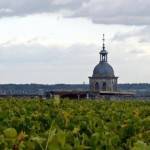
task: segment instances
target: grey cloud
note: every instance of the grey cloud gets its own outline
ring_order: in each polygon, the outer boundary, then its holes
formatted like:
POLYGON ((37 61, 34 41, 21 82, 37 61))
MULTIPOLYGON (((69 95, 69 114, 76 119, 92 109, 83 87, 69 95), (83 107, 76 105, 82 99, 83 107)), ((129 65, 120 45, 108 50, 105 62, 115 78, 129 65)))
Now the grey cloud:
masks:
POLYGON ((150 41, 150 26, 146 26, 146 27, 140 30, 139 29, 139 33, 138 31, 135 36, 136 36, 136 35, 140 37, 140 38, 139 42, 144 43, 149 43, 150 41))
POLYGON ((47 12, 50 8, 50 5, 48 0, 19 0, 21 1, 15 0, 2 0, 1 2, 0 0, 0 5, 1 9, 9 9, 13 11, 10 13, 0 13, 1 18, 2 17, 7 16, 17 16, 26 15, 30 14, 35 13, 47 12))
POLYGON ((72 10, 76 9, 80 7, 84 1, 89 1, 87 0, 81 0, 83 1, 78 0, 72 1, 74 0, 63 0, 63 4, 60 0, 18 0, 1 0, 0 3, 0 15, 1 17, 12 16, 17 16, 28 15, 36 13, 57 12, 55 11, 64 10, 72 10))
POLYGON ((59 48, 55 47, 52 47, 50 48, 38 45, 29 45, 31 46, 23 45, 11 45, 13 46, 1 47, 0 48, 0 60, 1 64, 11 64, 26 63, 47 62, 51 61, 52 63, 56 60, 54 59, 59 59, 59 55, 55 55, 58 53, 60 53, 59 48), (54 48, 56 52, 53 51, 54 48))
POLYGON ((133 32, 122 33, 119 32, 117 33, 113 36, 112 41, 122 41, 130 38, 134 36, 136 36, 134 35, 137 33, 133 32))
MULTIPOLYGON (((4 82, 10 83, 14 82, 19 83, 17 82, 24 83, 30 82, 43 83, 71 83, 69 82, 76 83, 81 83, 88 80, 88 75, 89 75, 93 72, 90 72, 90 66, 94 63, 96 58, 92 59, 93 55, 93 51, 95 51, 95 57, 99 58, 95 50, 96 50, 96 46, 94 45, 89 45, 79 44, 79 43, 69 47, 55 46, 51 46, 47 47, 39 45, 13 45, 6 47, 0 46, 0 62, 1 80, 4 82), (90 58, 90 54, 92 54, 91 56, 90 58)), ((93 68, 92 66, 91 69, 93 68)))
POLYGON ((1 7, 0 12, 1 14, 5 13, 3 14, 11 13, 14 11, 8 8, 2 8, 1 7))
POLYGON ((1 64, 15 64, 15 65, 19 63, 48 63, 60 65, 63 63, 64 64, 73 65, 71 64, 76 64, 77 61, 84 62, 85 62, 86 58, 90 56, 89 53, 91 51, 95 49, 95 45, 92 45, 76 44, 69 47, 54 46, 50 46, 48 47, 36 44, 26 45, 22 45, 24 44, 20 45, 14 45, 6 46, 6 47, 2 45, 0 47, 0 60, 1 64))
POLYGON ((12 0, 1 0, 0 3, 0 15, 1 17, 10 16, 15 16, 28 15, 36 13, 42 13, 55 12, 64 11, 62 12, 69 11, 69 15, 63 14, 66 17, 83 17, 91 19, 94 23, 101 24, 113 24, 134 25, 149 25, 150 23, 150 1, 148 0, 95 0, 12 0))
POLYGON ((119 32, 114 35, 112 39, 112 41, 122 41, 129 40, 131 38, 136 38, 137 40, 137 42, 142 43, 149 43, 150 41, 150 26, 146 26, 129 32, 123 33, 119 32))
MULTIPOLYGON (((134 56, 139 55, 145 54, 145 52, 143 50, 139 49, 134 49, 130 51, 129 52, 129 53, 134 55, 134 56)), ((132 56, 132 57, 133 57, 133 56, 132 56)))
POLYGON ((119 0, 91 0, 80 8, 79 10, 74 13, 74 17, 78 17, 80 16, 90 18, 94 23, 103 24, 115 24, 134 25, 145 25, 150 24, 150 8, 149 10, 150 5, 150 1, 148 0, 143 1, 141 0, 119 0))
MULTIPOLYGON (((33 81, 36 83, 68 83, 72 82, 81 83, 85 80, 88 84, 88 76, 92 75, 93 68, 99 61, 98 47, 95 45, 86 45, 78 43, 69 47, 65 48, 61 46, 54 46, 46 47, 39 45, 13 45, 6 47, 0 46, 0 63, 1 81, 6 82, 16 82, 25 83, 33 81)), ((116 75, 120 77, 118 81, 127 82, 143 82, 141 81, 149 82, 150 71, 149 66, 150 61, 149 56, 136 57, 130 54, 129 56, 129 51, 125 51, 130 47, 124 44, 119 45, 119 44, 116 45, 112 43, 108 49, 109 53, 109 63, 113 66, 116 75), (139 79, 135 78, 135 74, 139 74, 139 79)), ((130 49, 135 52, 135 48, 130 49)))

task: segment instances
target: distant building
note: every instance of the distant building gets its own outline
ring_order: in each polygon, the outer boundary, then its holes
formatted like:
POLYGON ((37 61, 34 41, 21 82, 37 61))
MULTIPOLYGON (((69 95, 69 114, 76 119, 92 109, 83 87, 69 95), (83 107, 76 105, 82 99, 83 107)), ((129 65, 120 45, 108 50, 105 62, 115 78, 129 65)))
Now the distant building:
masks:
POLYGON ((65 89, 59 90, 55 90, 49 91, 45 93, 46 97, 55 98, 59 98, 57 97, 63 98, 78 99, 90 99, 88 98, 95 99, 105 98, 108 99, 117 99, 129 97, 134 97, 135 95, 135 93, 131 92, 123 92, 118 90, 117 87, 118 77, 115 76, 114 71, 112 67, 108 62, 108 53, 105 48, 105 39, 103 34, 103 44, 102 49, 100 52, 100 61, 96 66, 93 71, 93 73, 92 77, 89 77, 89 89, 85 90, 81 89, 83 88, 76 90, 63 90, 65 89))
POLYGON ((108 53, 105 48, 105 42, 104 33, 103 36, 103 46, 101 51, 100 52, 100 61, 96 66, 93 71, 93 73, 92 77, 89 77, 90 91, 91 92, 96 92, 105 91, 116 92, 117 90, 117 84, 118 76, 117 78, 114 74, 114 71, 112 67, 108 62, 108 53))

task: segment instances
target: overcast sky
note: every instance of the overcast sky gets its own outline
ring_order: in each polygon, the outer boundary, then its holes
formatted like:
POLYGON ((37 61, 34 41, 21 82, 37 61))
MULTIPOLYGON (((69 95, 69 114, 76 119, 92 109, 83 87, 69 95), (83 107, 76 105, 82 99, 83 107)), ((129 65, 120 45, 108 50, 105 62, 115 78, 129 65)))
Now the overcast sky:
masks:
POLYGON ((102 34, 106 34, 106 47, 109 53, 109 63, 113 66, 116 76, 119 76, 119 83, 150 83, 150 4, 150 0, 68 0, 1 0, 0 3, 0 83, 42 83, 46 84, 67 83, 88 83, 88 77, 91 76, 95 65, 99 62, 99 52, 102 46, 102 34))

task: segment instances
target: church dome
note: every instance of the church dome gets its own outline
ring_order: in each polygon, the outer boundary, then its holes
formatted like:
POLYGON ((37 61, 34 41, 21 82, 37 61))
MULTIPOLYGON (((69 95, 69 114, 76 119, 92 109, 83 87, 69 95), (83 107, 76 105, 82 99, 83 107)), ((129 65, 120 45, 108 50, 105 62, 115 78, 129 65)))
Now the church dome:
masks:
POLYGON ((114 71, 112 67, 111 68, 111 64, 110 66, 107 62, 101 62, 97 65, 96 66, 94 69, 93 73, 93 77, 114 77, 114 71))

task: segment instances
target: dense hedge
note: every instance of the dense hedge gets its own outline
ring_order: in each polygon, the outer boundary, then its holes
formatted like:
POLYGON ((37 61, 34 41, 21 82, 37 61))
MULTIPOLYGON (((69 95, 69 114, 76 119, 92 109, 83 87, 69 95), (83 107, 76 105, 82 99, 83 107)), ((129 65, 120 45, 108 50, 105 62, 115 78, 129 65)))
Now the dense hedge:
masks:
POLYGON ((116 101, 90 101, 85 100, 81 101, 74 100, 49 100, 45 101, 41 100, 34 100, 4 99, 0 101, 0 150, 69 150, 86 150, 84 149, 94 150, 150 150, 150 102, 138 101, 124 101, 120 102, 116 101))

